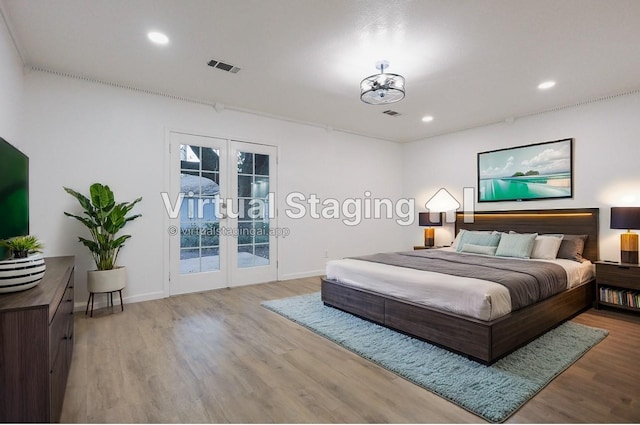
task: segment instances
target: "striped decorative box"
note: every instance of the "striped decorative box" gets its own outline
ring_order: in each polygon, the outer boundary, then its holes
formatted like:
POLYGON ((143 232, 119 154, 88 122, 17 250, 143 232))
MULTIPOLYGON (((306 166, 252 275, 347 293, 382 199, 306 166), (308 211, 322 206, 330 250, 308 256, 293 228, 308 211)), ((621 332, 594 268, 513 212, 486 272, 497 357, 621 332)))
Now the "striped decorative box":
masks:
POLYGON ((46 268, 43 256, 39 253, 25 258, 0 261, 0 293, 4 293, 15 292, 29 289, 37 285, 43 277, 46 268))

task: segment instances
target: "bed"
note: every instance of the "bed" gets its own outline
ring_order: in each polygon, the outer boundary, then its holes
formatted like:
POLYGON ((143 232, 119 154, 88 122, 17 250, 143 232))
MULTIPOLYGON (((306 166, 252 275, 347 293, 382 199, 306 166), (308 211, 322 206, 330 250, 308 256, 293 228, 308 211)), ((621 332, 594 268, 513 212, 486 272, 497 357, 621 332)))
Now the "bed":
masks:
MULTIPOLYGON (((383 270, 385 265, 367 265, 367 272, 356 273, 349 283, 326 277, 322 279, 322 300, 326 305, 340 309, 402 332, 431 342, 485 364, 490 364, 592 305, 595 292, 593 279, 583 282, 584 278, 568 283, 566 289, 531 305, 509 312, 484 311, 472 318, 467 310, 459 312, 450 306, 434 304, 430 306, 428 300, 409 299, 393 289, 393 284, 388 284, 391 276, 379 277, 389 290, 372 284, 378 276, 369 274, 371 269, 383 270)), ((464 214, 460 213, 456 215, 456 233, 462 229, 466 230, 550 234, 588 234, 583 253, 584 258, 595 262, 598 258, 598 209, 554 209, 544 210, 493 211, 475 213, 473 223, 468 223, 464 214)), ((404 274, 392 266, 386 266, 397 271, 397 286, 406 285, 418 271, 414 270, 404 274)), ((440 275, 443 282, 448 281, 465 289, 465 277, 440 275)), ((413 253, 407 252, 403 257, 412 260, 433 250, 424 250, 413 253)))

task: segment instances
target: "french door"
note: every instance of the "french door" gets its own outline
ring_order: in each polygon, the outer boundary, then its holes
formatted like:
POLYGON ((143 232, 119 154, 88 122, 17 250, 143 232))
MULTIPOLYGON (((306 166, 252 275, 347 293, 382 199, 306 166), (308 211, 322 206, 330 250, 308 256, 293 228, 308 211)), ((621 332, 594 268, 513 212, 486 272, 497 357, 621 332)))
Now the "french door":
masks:
POLYGON ((277 280, 277 250, 275 205, 276 181, 276 147, 226 139, 175 132, 169 132, 170 180, 168 194, 163 196, 168 218, 169 256, 170 269, 169 278, 169 291, 171 295, 277 280))

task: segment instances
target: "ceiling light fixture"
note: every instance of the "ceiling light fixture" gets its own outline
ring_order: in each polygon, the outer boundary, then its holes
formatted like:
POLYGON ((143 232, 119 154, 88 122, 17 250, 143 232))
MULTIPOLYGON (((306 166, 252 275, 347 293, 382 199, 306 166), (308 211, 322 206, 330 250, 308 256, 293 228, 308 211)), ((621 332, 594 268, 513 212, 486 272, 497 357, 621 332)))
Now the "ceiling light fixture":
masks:
POLYGON ((432 122, 434 119, 434 117, 432 116, 424 116, 422 119, 423 122, 432 122))
POLYGON ((405 77, 396 74, 384 73, 384 69, 389 66, 389 61, 380 61, 376 63, 376 68, 380 70, 380 74, 375 74, 363 79, 360 84, 361 88, 361 100, 366 103, 376 105, 393 103, 402 100, 405 96, 405 77))
POLYGON ((555 86, 555 81, 547 81, 542 83, 541 83, 538 85, 538 89, 542 89, 543 90, 551 88, 555 86))
POLYGON ((148 37, 150 41, 157 44, 164 45, 168 44, 169 40, 169 39, 165 34, 158 32, 152 31, 147 34, 148 37))

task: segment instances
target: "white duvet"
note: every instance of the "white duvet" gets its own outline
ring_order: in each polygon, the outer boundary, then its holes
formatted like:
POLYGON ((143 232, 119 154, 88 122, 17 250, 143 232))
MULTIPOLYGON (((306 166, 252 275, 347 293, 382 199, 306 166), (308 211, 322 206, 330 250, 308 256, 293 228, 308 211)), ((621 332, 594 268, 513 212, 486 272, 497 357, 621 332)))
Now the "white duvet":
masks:
MULTIPOLYGON (((336 280, 350 286, 366 289, 424 305, 486 321, 494 320, 511 312, 511 300, 507 288, 497 283, 479 279, 455 276, 352 259, 328 261, 326 272, 329 279, 336 280)), ((589 261, 579 263, 571 260, 557 259, 555 260, 521 260, 525 261, 545 261, 557 264, 564 268, 567 274, 568 288, 582 284, 592 279, 595 273, 595 266, 589 261)), ((443 248, 454 252, 454 248, 443 248)))

